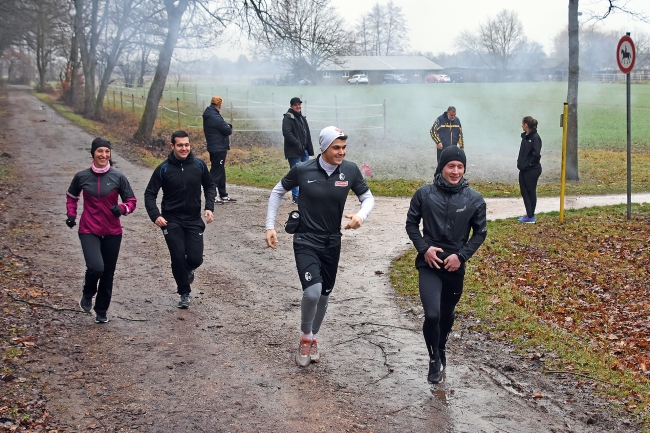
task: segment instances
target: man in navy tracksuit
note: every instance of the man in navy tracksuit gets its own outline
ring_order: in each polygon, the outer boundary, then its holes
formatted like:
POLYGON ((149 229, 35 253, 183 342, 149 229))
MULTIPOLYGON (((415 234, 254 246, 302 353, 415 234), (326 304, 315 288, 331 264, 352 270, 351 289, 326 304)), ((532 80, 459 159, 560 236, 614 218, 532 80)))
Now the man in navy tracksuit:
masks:
POLYGON ((213 221, 214 202, 216 193, 215 186, 205 163, 191 153, 188 134, 184 131, 175 131, 171 138, 171 151, 167 159, 156 168, 144 193, 145 207, 150 218, 163 232, 171 257, 172 272, 177 285, 177 291, 181 297, 178 308, 189 308, 191 287, 194 277, 194 270, 203 263, 203 233, 206 226, 201 218, 201 186, 205 199, 204 215, 208 224, 213 221), (162 212, 157 208, 156 199, 161 188, 163 192, 161 206, 162 212))

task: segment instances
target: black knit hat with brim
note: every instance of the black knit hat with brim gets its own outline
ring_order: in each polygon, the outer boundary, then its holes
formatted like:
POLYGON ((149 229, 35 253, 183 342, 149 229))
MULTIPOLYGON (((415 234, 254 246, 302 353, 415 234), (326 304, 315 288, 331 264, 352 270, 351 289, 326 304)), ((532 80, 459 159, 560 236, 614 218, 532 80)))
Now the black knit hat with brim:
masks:
POLYGON ((97 149, 101 147, 105 147, 109 149, 113 149, 112 148, 110 141, 109 141, 104 138, 98 137, 93 140, 93 141, 91 145, 91 155, 94 156, 94 153, 97 149))
POLYGON ((461 161, 466 167, 466 157, 465 153, 463 149, 457 146, 453 145, 446 148, 442 151, 438 165, 435 174, 441 173, 443 167, 447 165, 451 161, 461 161))

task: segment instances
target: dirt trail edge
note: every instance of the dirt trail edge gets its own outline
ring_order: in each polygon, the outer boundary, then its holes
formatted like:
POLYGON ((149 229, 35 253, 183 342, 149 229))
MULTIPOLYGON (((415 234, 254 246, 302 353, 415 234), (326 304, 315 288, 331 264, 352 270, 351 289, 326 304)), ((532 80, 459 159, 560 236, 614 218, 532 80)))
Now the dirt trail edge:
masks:
MULTIPOLYGON (((63 323, 66 331, 54 340, 37 342, 47 354, 31 368, 46 381, 50 412, 68 425, 68 431, 209 432, 371 431, 378 432, 629 432, 634 428, 609 416, 602 403, 568 381, 542 376, 533 362, 511 354, 511 350, 467 329, 462 319, 453 330, 445 382, 434 387, 426 383, 427 358, 421 334, 421 317, 397 299, 386 275, 392 258, 409 246, 404 224, 408 200, 377 198, 374 212, 360 230, 344 233, 340 270, 320 340, 322 361, 303 370, 295 366, 292 358, 299 339, 299 307, 301 292, 295 270, 290 236, 280 232, 280 245, 274 252, 262 244, 268 190, 232 186, 229 191, 239 202, 215 208, 215 222, 205 229, 205 262, 197 272, 190 310, 179 310, 166 247, 160 231, 147 219, 142 194, 152 171, 121 158, 119 148, 112 154, 117 168, 128 177, 139 201, 137 212, 122 219, 124 234, 108 325, 95 325, 90 315, 52 311, 52 319, 63 323)), ((12 110, 7 131, 16 148, 15 162, 22 176, 20 195, 16 194, 7 218, 32 224, 39 241, 10 246, 16 253, 31 259, 47 285, 63 294, 61 306, 74 308, 80 295, 84 264, 76 231, 65 227, 65 194, 74 173, 89 165, 91 136, 76 127, 22 89, 8 92, 12 110)), ((513 216, 523 211, 521 201, 499 205, 496 200, 489 203, 490 216, 513 216)), ((277 217, 281 221, 292 207, 286 199, 277 217)), ((351 197, 349 210, 359 206, 351 197)))

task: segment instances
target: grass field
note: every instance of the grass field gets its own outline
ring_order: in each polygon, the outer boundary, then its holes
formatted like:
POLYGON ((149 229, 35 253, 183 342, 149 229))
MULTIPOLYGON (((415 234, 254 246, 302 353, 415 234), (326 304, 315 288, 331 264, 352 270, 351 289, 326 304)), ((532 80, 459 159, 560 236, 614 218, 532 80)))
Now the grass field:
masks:
MULTIPOLYGON (((428 132, 433 122, 450 104, 456 106, 464 129, 469 172, 477 180, 512 182, 516 180, 516 161, 520 138, 522 116, 531 115, 539 120, 539 132, 544 142, 542 163, 545 169, 541 181, 552 182, 558 178, 562 131, 558 123, 566 95, 566 82, 516 83, 482 83, 354 86, 251 86, 246 84, 222 86, 207 82, 189 84, 184 87, 169 87, 165 92, 163 114, 172 124, 176 119, 176 98, 181 99, 181 126, 201 127, 200 113, 212 92, 227 98, 222 111, 226 119, 230 119, 230 102, 236 108, 232 116, 235 130, 234 140, 235 146, 241 130, 279 130, 282 116, 292 96, 299 96, 305 101, 304 109, 316 140, 319 128, 335 123, 350 134, 348 158, 353 162, 368 162, 379 179, 429 180, 435 165, 435 152, 428 132), (386 138, 383 137, 384 99, 386 108, 386 138)), ((625 87, 620 84, 610 84, 585 82, 580 84, 579 141, 581 149, 624 151, 626 143, 625 104, 625 87)), ((650 85, 632 85, 632 136, 634 152, 650 154, 650 85)), ((282 143, 276 132, 272 142, 282 143)))

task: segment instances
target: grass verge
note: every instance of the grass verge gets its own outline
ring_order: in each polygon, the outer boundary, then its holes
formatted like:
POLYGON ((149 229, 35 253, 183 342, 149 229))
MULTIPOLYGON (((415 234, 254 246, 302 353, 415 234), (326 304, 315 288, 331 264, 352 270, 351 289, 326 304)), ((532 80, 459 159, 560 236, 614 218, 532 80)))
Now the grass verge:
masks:
MULTIPOLYGON (((557 213, 539 215, 537 225, 522 225, 512 219, 490 222, 486 242, 468 264, 464 294, 458 307, 459 314, 481 320, 474 328, 497 339, 510 342, 524 353, 532 353, 543 362, 545 371, 558 370, 577 373, 587 377, 575 376, 581 382, 593 382, 595 389, 617 409, 634 416, 650 429, 650 300, 650 287, 647 282, 650 275, 650 206, 634 205, 632 220, 626 220, 626 205, 568 211, 564 225, 557 224, 557 213)), ((417 272, 413 265, 416 253, 412 248, 393 262, 390 278, 399 295, 419 304, 417 272)))

